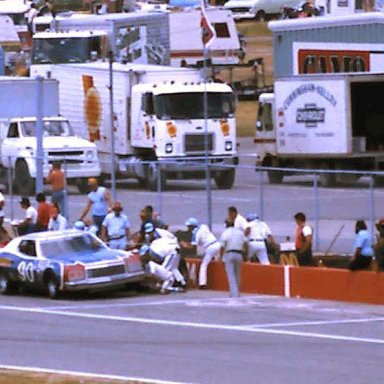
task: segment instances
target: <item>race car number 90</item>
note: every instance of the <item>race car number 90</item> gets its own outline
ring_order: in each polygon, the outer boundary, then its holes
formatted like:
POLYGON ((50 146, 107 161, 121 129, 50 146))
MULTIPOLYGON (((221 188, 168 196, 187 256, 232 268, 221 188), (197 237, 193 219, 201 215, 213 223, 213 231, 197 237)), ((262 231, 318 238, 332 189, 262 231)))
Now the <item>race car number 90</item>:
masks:
POLYGON ((28 263, 24 261, 21 261, 17 268, 20 278, 23 281, 28 281, 32 283, 34 282, 34 266, 32 262, 28 263))

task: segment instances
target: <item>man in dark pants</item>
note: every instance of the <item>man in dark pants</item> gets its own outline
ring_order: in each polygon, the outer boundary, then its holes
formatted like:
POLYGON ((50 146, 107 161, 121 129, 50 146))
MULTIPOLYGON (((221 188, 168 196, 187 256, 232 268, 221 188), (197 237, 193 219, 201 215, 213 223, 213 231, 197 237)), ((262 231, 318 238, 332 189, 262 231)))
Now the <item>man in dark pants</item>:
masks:
POLYGON ((306 224, 306 217, 304 213, 298 211, 294 216, 297 225, 296 232, 296 238, 295 243, 298 262, 300 266, 313 266, 312 244, 312 240, 313 232, 311 227, 306 224))

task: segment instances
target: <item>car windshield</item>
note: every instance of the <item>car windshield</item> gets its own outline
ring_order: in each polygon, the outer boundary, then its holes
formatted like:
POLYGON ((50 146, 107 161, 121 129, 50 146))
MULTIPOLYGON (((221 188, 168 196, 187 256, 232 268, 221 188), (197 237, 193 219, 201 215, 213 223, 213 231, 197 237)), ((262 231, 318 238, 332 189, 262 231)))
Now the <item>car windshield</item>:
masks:
MULTIPOLYGON (((64 137, 75 136, 68 121, 64 120, 43 120, 43 137, 56 136, 64 137)), ((26 121, 21 123, 22 132, 24 136, 29 137, 36 137, 36 121, 26 121)))
POLYGON ((59 239, 55 239, 43 241, 40 246, 41 248, 42 255, 47 258, 56 258, 66 254, 81 253, 94 252, 107 247, 99 239, 87 233, 83 233, 76 236, 59 239))
MULTIPOLYGON (((161 94, 154 97, 154 107, 156 115, 160 120, 177 119, 204 119, 204 93, 200 92, 193 92, 191 93, 183 93, 161 94)), ((207 118, 224 118, 233 117, 235 109, 235 104, 233 94, 231 93, 209 92, 207 99, 207 118)))
POLYGON ((90 38, 65 38, 33 39, 32 64, 46 64, 69 63, 83 63, 91 60, 93 55, 100 56, 101 52, 101 42, 99 37, 94 37, 90 38))

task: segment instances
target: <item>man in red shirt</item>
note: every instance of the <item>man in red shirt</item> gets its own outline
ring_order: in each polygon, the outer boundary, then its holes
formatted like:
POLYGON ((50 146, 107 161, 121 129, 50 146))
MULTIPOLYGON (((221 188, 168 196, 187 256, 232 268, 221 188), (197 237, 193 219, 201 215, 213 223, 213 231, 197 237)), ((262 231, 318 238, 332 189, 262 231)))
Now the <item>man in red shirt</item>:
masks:
POLYGON ((46 197, 44 193, 38 193, 36 196, 36 200, 38 203, 37 212, 37 216, 36 231, 43 231, 47 230, 50 217, 51 204, 47 203, 46 201, 46 197))

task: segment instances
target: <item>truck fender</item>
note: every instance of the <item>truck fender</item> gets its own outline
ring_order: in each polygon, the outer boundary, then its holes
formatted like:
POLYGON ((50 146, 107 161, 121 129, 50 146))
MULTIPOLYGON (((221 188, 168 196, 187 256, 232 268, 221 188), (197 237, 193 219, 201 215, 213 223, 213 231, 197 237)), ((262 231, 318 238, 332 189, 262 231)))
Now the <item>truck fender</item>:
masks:
POLYGON ((36 167, 35 158, 32 158, 30 152, 26 150, 21 152, 20 152, 18 157, 13 164, 13 167, 11 168, 15 169, 17 161, 24 161, 27 165, 29 172, 30 176, 33 178, 37 177, 36 176, 36 167))

